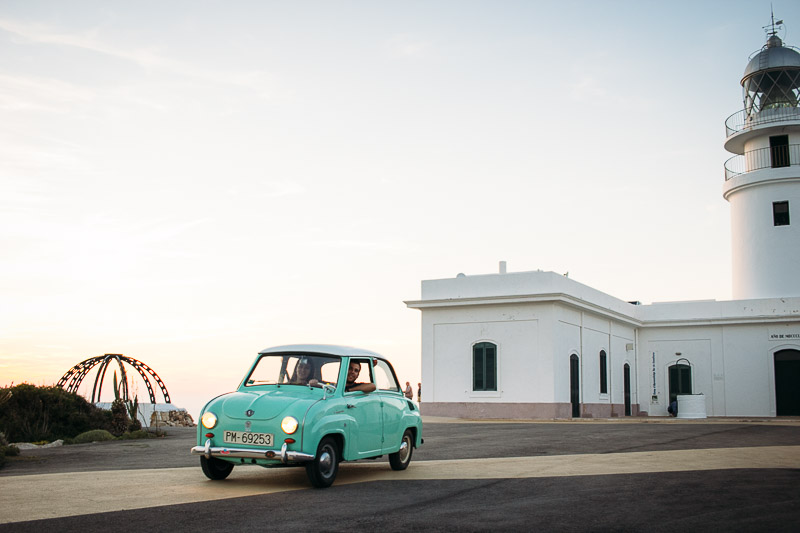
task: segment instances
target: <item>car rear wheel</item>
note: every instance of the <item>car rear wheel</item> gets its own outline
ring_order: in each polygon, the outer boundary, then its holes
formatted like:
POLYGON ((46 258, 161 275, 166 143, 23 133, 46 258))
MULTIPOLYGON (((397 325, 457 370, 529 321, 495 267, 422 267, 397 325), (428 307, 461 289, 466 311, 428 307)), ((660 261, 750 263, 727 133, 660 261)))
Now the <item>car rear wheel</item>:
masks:
POLYGON ((414 440, 412 431, 408 428, 404 433, 401 442, 400 449, 395 453, 389 454, 389 459, 390 465, 393 470, 405 470, 408 466, 411 460, 413 449, 414 440))
POLYGON ((325 437, 320 441, 315 458, 306 465, 307 474, 313 486, 317 488, 327 488, 333 483, 338 472, 339 458, 339 450, 336 441, 330 437, 325 437))
POLYGON ((234 467, 232 463, 211 457, 212 458, 201 457, 200 460, 202 471, 210 480, 224 480, 230 474, 234 467))

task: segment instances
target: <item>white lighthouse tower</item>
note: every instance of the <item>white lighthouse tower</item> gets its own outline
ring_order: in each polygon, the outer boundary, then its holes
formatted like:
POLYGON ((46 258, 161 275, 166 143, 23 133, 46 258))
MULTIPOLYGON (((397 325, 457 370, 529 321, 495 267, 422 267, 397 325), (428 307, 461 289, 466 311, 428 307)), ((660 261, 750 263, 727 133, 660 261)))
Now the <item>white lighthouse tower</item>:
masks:
POLYGON ((766 44, 749 61, 742 79, 744 108, 727 119, 725 149, 736 155, 725 163, 726 180, 723 193, 731 208, 733 299, 746 299, 800 296, 800 106, 800 52, 797 48, 784 45, 778 34, 783 21, 774 21, 766 28, 768 36, 766 44))

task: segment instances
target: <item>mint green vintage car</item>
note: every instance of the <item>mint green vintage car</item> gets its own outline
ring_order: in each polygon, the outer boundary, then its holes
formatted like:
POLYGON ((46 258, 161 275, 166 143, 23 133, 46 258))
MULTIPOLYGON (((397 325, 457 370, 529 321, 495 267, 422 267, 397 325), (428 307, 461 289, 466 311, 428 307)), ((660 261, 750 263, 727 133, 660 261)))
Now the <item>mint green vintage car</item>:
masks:
POLYGON ((391 364, 379 354, 362 349, 328 345, 289 345, 262 350, 236 391, 214 398, 202 409, 196 444, 190 451, 199 456, 202 470, 211 480, 224 480, 236 465, 255 465, 266 467, 305 466, 310 481, 317 488, 329 487, 335 480, 340 462, 378 458, 387 454, 392 470, 404 470, 409 466, 414 448, 422 444, 422 421, 417 405, 404 397, 391 364))

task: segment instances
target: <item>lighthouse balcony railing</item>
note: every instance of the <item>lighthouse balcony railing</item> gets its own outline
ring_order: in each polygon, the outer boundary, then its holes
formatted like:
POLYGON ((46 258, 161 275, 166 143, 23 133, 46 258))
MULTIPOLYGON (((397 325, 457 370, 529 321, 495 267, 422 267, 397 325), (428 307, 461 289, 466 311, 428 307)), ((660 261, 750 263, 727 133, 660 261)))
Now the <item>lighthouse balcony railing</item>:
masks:
POLYGON ((800 165, 800 145, 796 144, 790 145, 781 145, 749 151, 742 155, 737 155, 732 157, 725 162, 725 177, 726 181, 734 177, 747 173, 768 168, 782 168, 800 165))
POLYGON ((784 107, 770 107, 757 111, 753 109, 749 112, 745 109, 737 112, 728 117, 725 122, 726 130, 726 138, 737 133, 769 124, 793 121, 800 121, 800 107, 792 106, 784 107))

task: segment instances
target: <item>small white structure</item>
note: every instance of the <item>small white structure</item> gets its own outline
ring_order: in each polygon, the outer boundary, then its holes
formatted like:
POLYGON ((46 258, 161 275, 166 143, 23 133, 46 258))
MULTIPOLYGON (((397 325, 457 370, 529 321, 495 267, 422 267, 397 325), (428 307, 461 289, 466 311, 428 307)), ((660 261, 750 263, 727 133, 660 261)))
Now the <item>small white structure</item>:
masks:
POLYGON ((703 394, 690 394, 688 395, 677 395, 677 400, 678 412, 677 417, 687 419, 702 419, 707 418, 707 413, 705 395, 703 394))
POLYGON ((646 305, 626 302, 549 271, 509 273, 503 261, 497 274, 422 281, 421 298, 405 304, 422 312, 422 374, 426 401, 421 404, 423 414, 483 418, 551 418, 628 416, 640 414, 667 416, 667 406, 681 395, 701 395, 709 416, 765 416, 800 415, 800 160, 800 52, 783 46, 773 27, 766 45, 749 63, 742 82, 745 108, 727 119, 726 149, 737 154, 725 163, 726 179, 722 194, 730 202, 733 240, 733 301, 680 302, 646 305))

